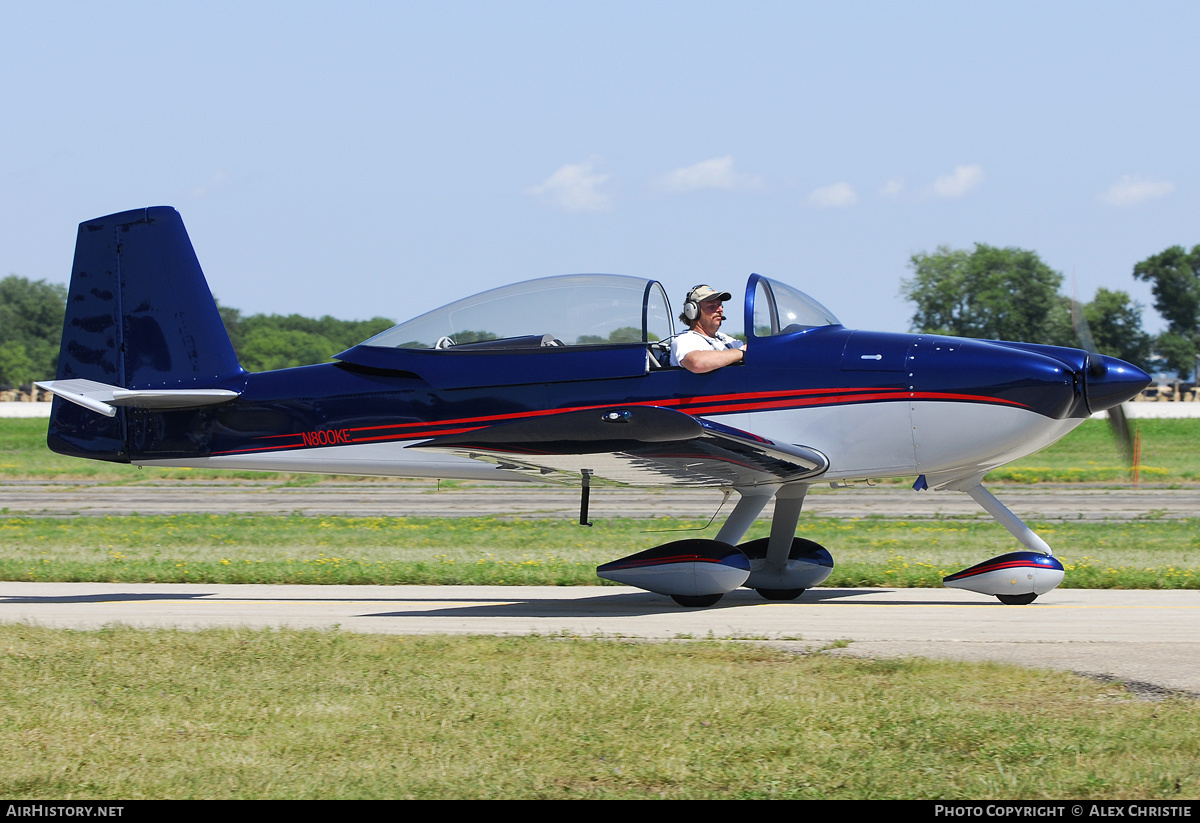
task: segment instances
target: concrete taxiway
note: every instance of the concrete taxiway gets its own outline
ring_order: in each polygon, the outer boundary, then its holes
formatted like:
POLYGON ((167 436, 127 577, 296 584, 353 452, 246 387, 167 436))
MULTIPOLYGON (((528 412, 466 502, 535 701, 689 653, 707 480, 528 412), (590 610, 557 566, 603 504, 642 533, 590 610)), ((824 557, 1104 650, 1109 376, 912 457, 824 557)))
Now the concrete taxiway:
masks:
POLYGON ((0 622, 23 622, 54 627, 89 629, 111 624, 192 629, 221 626, 314 628, 389 634, 541 634, 659 639, 720 638, 767 641, 801 652, 850 641, 832 653, 878 657, 911 656, 999 662, 1066 670, 1133 683, 1141 692, 1174 691, 1200 696, 1200 591, 1126 591, 1058 589, 1029 606, 1003 606, 993 598, 951 589, 813 589, 794 602, 765 602, 753 591, 737 590, 709 609, 684 609, 664 597, 621 587, 521 587, 339 586, 53 583, 0 583, 0 622))
MULTIPOLYGON (((364 516, 434 516, 578 517, 579 488, 520 484, 467 484, 441 488, 434 481, 348 482, 328 481, 298 486, 275 480, 240 480, 236 481, 152 481, 140 483, 9 481, 0 484, 0 508, 11 514, 112 516, 128 514, 155 515, 185 513, 235 514, 240 513, 364 516)), ((1119 521, 1150 517, 1158 519, 1200 517, 1200 488, 1103 488, 1074 484, 1060 488, 1044 485, 995 487, 996 496, 1022 517, 1043 520, 1119 521)), ((932 517, 991 519, 968 495, 960 492, 917 492, 907 487, 859 485, 835 490, 821 483, 811 489, 803 509, 806 516, 915 518, 932 517)), ((671 516, 709 519, 722 506, 722 493, 711 490, 610 488, 598 485, 591 493, 590 518, 671 516)), ((720 513, 726 516, 736 500, 730 499, 720 513)), ((769 503, 761 517, 769 518, 773 506, 769 503)))

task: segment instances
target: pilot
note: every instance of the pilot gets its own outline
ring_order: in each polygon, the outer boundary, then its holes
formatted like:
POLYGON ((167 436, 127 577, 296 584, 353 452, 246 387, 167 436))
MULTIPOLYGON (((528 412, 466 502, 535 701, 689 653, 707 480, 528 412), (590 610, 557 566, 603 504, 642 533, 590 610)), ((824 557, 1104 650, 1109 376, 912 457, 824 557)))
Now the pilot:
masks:
POLYGON ((683 367, 695 373, 709 372, 731 364, 743 361, 745 356, 745 343, 718 331, 724 320, 723 301, 731 299, 731 293, 719 292, 707 285, 699 285, 692 288, 686 297, 680 318, 690 329, 675 337, 671 346, 671 365, 683 367))

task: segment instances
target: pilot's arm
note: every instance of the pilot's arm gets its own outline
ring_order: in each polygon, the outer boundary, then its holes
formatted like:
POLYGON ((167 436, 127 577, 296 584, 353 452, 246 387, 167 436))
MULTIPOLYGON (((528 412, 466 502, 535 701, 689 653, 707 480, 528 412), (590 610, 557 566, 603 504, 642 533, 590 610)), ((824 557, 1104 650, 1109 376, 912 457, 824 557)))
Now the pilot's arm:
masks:
POLYGON ((694 373, 706 373, 730 365, 744 361, 745 353, 744 348, 737 348, 714 351, 697 350, 684 355, 680 360, 680 365, 694 373))
POLYGON ((672 365, 680 366, 696 373, 706 373, 744 360, 745 344, 732 338, 722 335, 715 339, 706 337, 694 331, 690 331, 677 336, 672 342, 672 365), (718 344, 725 348, 714 348, 718 344))

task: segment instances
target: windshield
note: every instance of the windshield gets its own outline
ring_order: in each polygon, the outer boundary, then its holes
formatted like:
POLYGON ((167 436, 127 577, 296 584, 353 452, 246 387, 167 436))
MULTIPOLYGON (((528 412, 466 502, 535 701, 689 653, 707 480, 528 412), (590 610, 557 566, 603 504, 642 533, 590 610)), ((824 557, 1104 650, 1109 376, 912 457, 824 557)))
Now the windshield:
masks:
POLYGON ((752 321, 749 325, 755 337, 763 337, 795 332, 828 325, 840 325, 838 319, 827 309, 818 302, 804 293, 786 284, 756 274, 751 276, 748 288, 753 293, 752 304, 752 321))
POLYGON ((368 346, 413 349, 449 349, 474 343, 479 347, 568 346, 627 343, 647 343, 670 337, 675 332, 666 294, 659 282, 620 275, 593 274, 550 277, 514 284, 465 298, 396 326, 363 342, 368 346))

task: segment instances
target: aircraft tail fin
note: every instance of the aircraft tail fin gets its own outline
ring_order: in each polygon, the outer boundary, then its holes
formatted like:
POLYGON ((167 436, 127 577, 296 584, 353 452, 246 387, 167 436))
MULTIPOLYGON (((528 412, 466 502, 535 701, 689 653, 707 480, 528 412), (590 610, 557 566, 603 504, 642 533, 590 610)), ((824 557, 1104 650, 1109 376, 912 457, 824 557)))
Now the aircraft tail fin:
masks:
MULTIPOLYGON (((79 227, 55 385, 77 388, 81 380, 136 397, 175 395, 181 398, 200 390, 230 390, 233 397, 244 376, 180 216, 172 207, 153 207, 119 213, 84 222, 79 227)), ((79 400, 87 392, 57 391, 47 441, 59 453, 124 462, 128 460, 126 410, 111 414, 79 400)), ((127 400, 125 405, 151 405, 127 400)))

